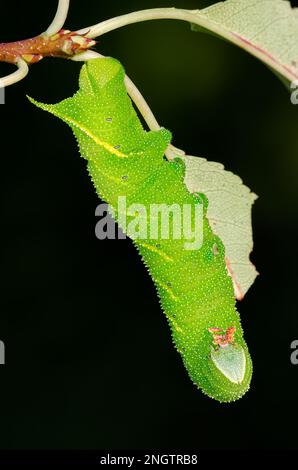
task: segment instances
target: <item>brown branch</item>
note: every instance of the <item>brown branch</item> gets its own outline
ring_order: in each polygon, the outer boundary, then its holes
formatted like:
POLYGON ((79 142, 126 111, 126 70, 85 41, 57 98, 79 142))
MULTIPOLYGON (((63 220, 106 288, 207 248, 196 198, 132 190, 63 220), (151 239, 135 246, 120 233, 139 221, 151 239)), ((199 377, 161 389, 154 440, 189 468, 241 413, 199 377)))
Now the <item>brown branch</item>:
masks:
POLYGON ((45 57, 55 57, 69 59, 79 53, 86 51, 96 44, 94 40, 87 38, 85 34, 81 35, 77 33, 66 30, 60 30, 57 34, 50 36, 43 34, 33 38, 9 43, 0 43, 0 61, 16 64, 19 59, 23 59, 26 63, 31 64, 38 62, 45 57))

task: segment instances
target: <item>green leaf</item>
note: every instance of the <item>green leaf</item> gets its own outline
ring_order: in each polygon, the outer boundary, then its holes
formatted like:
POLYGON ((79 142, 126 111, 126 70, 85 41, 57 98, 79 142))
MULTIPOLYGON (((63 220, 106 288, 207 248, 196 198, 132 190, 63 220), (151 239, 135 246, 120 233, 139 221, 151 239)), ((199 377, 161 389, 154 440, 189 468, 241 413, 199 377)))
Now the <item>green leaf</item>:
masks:
POLYGON ((298 8, 292 8, 290 2, 286 0, 228 0, 214 4, 206 9, 193 11, 192 29, 198 31, 208 31, 226 39, 244 49, 261 60, 288 82, 292 82, 298 78, 298 8))
POLYGON ((242 182, 242 180, 231 172, 225 170, 222 164, 208 161, 201 157, 187 156, 178 156, 184 160, 186 166, 185 183, 188 189, 192 193, 202 193, 207 196, 209 202, 207 213, 207 217, 215 234, 218 235, 224 244, 227 268, 233 280, 235 295, 238 300, 242 299, 254 281, 258 273, 249 259, 253 246, 251 215, 251 208, 257 196, 248 189, 242 182))

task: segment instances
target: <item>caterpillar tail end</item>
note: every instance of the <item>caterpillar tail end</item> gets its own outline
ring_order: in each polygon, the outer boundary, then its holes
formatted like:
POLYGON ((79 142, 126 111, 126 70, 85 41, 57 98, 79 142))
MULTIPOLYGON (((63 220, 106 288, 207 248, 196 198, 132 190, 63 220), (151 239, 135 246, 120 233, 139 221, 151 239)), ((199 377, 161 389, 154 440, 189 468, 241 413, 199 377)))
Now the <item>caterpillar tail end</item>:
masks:
POLYGON ((218 401, 224 403, 228 403, 236 401, 243 397, 249 391, 253 370, 251 358, 247 346, 243 340, 242 344, 232 344, 225 347, 221 347, 217 350, 211 350, 209 357, 209 368, 208 379, 201 384, 203 392, 218 401))
POLYGON ((206 336, 206 341, 200 341, 200 347, 193 347, 191 351, 184 351, 184 363, 194 384, 206 395, 221 403, 228 403, 237 401, 245 395, 249 389, 252 376, 253 366, 249 351, 240 329, 233 327, 224 328, 210 328, 206 329, 211 337, 206 336))
POLYGON ((225 347, 222 347, 217 350, 211 350, 211 359, 219 371, 231 382, 239 385, 243 382, 245 374, 246 366, 246 356, 243 348, 240 346, 229 344, 225 347))

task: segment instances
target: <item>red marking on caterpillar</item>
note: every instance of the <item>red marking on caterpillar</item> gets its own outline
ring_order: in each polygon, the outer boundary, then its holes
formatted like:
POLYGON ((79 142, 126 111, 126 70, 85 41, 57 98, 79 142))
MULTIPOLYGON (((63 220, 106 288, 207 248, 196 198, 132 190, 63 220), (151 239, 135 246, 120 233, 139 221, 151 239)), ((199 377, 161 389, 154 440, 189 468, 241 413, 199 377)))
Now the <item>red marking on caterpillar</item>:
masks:
POLYGON ((213 344, 216 348, 217 349, 220 347, 225 347, 229 345, 234 343, 234 336, 236 329, 236 327, 230 327, 225 330, 224 330, 220 328, 213 327, 208 329, 208 331, 212 334, 213 338, 213 344))

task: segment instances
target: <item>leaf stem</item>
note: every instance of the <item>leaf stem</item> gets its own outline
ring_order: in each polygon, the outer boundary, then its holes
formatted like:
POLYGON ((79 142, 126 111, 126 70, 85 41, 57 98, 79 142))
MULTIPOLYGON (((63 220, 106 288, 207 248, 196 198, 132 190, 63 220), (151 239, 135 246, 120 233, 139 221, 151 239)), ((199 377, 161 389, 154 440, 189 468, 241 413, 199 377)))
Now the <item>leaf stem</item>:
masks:
POLYGON ((89 27, 79 30, 77 34, 86 34, 87 37, 94 38, 128 25, 141 22, 153 20, 164 20, 168 19, 175 20, 181 20, 199 26, 203 30, 208 31, 234 44, 253 55, 290 82, 298 78, 297 72, 290 67, 282 63, 269 53, 236 32, 230 31, 219 23, 209 18, 204 12, 204 10, 189 10, 173 8, 154 8, 135 12, 116 17, 99 23, 89 27))
POLYGON ((57 33, 62 29, 67 18, 68 13, 69 9, 70 0, 59 0, 57 9, 56 14, 52 22, 44 34, 51 36, 57 33))
MULTIPOLYGON (((138 11, 112 18, 78 31, 79 34, 86 34, 89 38, 94 38, 125 26, 136 23, 153 20, 170 19, 182 20, 191 22, 195 19, 195 14, 199 14, 199 10, 185 10, 173 8, 156 8, 154 9, 150 9, 138 11)), ((208 30, 210 21, 205 21, 208 30)))
POLYGON ((19 58, 16 62, 15 64, 18 68, 18 70, 2 78, 0 78, 0 88, 5 87, 16 83, 20 81, 24 78, 25 78, 29 71, 29 68, 27 64, 23 59, 19 58))

